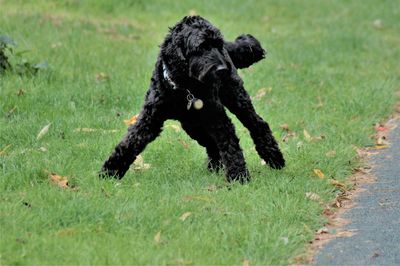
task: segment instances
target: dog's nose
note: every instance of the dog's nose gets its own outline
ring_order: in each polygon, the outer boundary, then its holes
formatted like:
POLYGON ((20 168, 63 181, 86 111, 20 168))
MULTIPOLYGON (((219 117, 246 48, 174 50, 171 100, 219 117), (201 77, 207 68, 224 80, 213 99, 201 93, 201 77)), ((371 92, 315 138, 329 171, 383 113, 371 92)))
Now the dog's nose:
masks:
POLYGON ((224 77, 228 76, 229 72, 229 69, 224 65, 219 65, 216 69, 216 74, 220 77, 224 77))

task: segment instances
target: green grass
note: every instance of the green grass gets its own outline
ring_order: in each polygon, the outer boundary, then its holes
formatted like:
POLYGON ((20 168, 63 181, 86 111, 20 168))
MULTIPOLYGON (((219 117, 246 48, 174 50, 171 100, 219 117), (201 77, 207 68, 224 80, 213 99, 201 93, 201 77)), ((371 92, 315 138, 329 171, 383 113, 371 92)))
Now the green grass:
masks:
POLYGON ((394 92, 399 89, 400 59, 400 5, 395 1, 167 1, 50 1, 0 0, 0 34, 10 35, 18 44, 17 50, 30 50, 24 56, 32 62, 48 61, 51 68, 31 77, 8 74, 0 77, 0 150, 7 148, 0 157, 0 265, 149 264, 241 264, 245 259, 256 265, 287 264, 303 252, 314 231, 322 226, 324 219, 321 215, 324 205, 306 198, 305 192, 315 192, 326 203, 338 193, 329 183, 332 178, 343 181, 359 163, 354 148, 372 144, 373 124, 383 120, 391 113, 395 100, 394 92), (208 191, 210 185, 224 186, 224 175, 209 174, 205 168, 205 151, 182 132, 169 127, 142 154, 150 169, 139 172, 130 171, 121 182, 99 180, 96 174, 102 164, 126 130, 123 120, 139 112, 158 52, 158 47, 170 26, 193 10, 218 26, 230 41, 243 32, 254 34, 268 51, 267 59, 240 73, 250 94, 254 96, 260 88, 273 88, 266 96, 253 102, 257 110, 269 123, 276 137, 281 140, 285 133, 279 126, 285 123, 298 135, 280 144, 287 160, 287 167, 280 172, 262 166, 247 131, 234 119, 252 178, 251 184, 208 191), (50 183, 46 170, 68 177, 77 190, 63 190, 50 183), (325 135, 324 140, 307 142, 302 134, 304 129, 313 136, 325 135), (74 132, 78 128, 114 129, 118 132, 74 132), (38 133, 47 123, 52 123, 49 132, 40 140, 35 139, 38 133), (325 179, 318 179, 312 171, 318 167, 327 175, 325 179), (99 82, 95 76, 102 71, 110 78, 99 82), (185 211, 193 213, 184 221, 178 219, 185 211), (373 21, 382 20, 383 27, 375 27, 373 21), (161 230, 160 244, 153 238, 161 230), (325 156, 330 150, 337 153, 332 157, 325 156), (190 145, 187 149, 181 144, 182 140, 190 145), (25 91, 24 95, 16 95, 20 89, 25 91))

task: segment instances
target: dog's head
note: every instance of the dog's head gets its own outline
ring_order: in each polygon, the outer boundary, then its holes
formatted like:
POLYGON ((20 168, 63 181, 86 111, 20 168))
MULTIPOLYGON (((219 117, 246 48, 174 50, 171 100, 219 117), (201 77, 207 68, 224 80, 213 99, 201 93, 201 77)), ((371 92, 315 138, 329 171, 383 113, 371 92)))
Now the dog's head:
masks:
POLYGON ((172 77, 174 80, 193 79, 203 83, 215 82, 217 80, 222 80, 230 76, 231 71, 234 66, 224 46, 224 42, 223 37, 219 30, 206 20, 199 16, 190 16, 184 18, 173 27, 170 31, 161 47, 161 58, 168 68, 172 77))

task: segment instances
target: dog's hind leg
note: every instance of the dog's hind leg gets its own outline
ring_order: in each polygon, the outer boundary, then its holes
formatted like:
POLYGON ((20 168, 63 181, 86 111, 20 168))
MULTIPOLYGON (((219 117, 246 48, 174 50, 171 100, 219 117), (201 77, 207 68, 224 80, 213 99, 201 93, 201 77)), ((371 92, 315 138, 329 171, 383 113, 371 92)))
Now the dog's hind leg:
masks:
POLYGON ((232 113, 236 115, 243 125, 249 130, 257 151, 261 158, 270 166, 276 169, 282 169, 285 165, 285 161, 276 141, 272 134, 269 126, 256 112, 252 104, 250 97, 245 89, 244 89, 241 81, 237 81, 229 87, 226 87, 220 91, 220 97, 222 102, 232 113))
POLYGON ((198 142, 201 146, 205 147, 208 157, 207 166, 208 170, 217 172, 221 169, 222 165, 222 160, 220 155, 219 150, 215 142, 209 135, 209 133, 204 130, 204 128, 185 122, 181 122, 182 127, 185 131, 190 137, 198 142))
POLYGON ((129 128, 127 133, 119 144, 115 148, 112 154, 103 164, 100 174, 101 177, 109 177, 122 178, 128 170, 130 166, 139 154, 143 151, 147 144, 154 140, 160 133, 162 128, 164 120, 155 107, 150 105, 145 105, 145 106, 140 114, 137 122, 131 126, 129 128))

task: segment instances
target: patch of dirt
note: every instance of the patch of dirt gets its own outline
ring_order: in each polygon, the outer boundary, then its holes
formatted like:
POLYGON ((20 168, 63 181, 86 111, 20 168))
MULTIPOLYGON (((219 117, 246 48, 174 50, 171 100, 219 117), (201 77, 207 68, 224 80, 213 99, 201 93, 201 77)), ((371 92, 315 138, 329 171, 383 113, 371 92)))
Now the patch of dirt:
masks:
MULTIPOLYGON (((371 173, 372 166, 369 162, 369 158, 370 156, 378 153, 382 149, 382 145, 377 144, 376 146, 361 149, 357 149, 357 153, 360 160, 364 166, 354 169, 353 174, 348 178, 348 182, 352 184, 351 189, 344 190, 336 196, 336 198, 325 207, 323 214, 327 219, 327 223, 315 233, 314 239, 310 242, 305 254, 302 254, 294 258, 291 265, 299 265, 312 264, 316 252, 322 248, 327 243, 333 239, 344 237, 350 237, 357 234, 357 230, 345 230, 344 226, 350 223, 351 221, 343 218, 344 214, 350 209, 354 208, 356 204, 354 201, 358 196, 366 190, 364 185, 375 183, 376 179, 371 173)), ((396 127, 396 121, 400 119, 400 112, 397 111, 386 123, 375 125, 376 133, 373 137, 378 141, 383 137, 386 141, 388 133, 396 127)), ((386 142, 384 149, 390 146, 390 142, 386 142)), ((399 107, 400 103, 396 103, 396 108, 399 107)))

